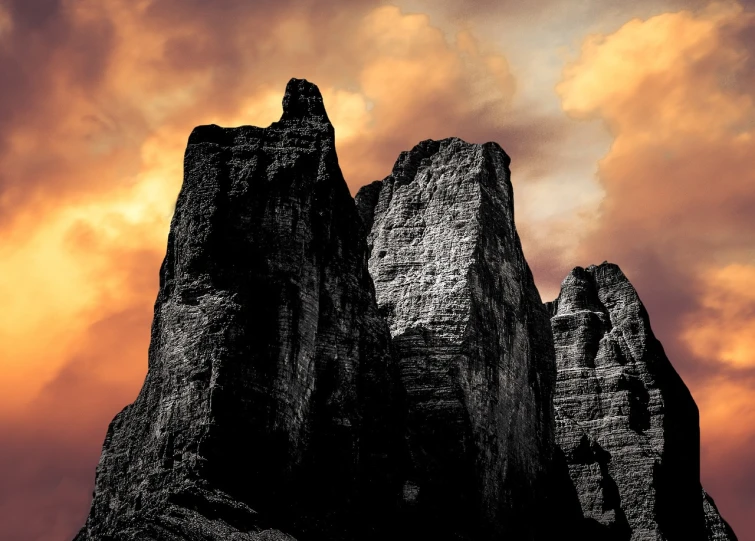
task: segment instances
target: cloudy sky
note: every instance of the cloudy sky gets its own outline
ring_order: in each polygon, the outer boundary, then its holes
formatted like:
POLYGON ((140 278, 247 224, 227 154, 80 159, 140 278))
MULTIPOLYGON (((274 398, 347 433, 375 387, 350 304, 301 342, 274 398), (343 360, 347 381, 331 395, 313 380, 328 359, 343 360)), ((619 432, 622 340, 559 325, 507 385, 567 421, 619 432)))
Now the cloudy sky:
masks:
POLYGON ((518 229, 544 301, 552 299, 570 268, 608 260, 619 264, 637 288, 670 359, 690 387, 701 411, 702 481, 742 540, 755 540, 755 248, 755 2, 679 0, 484 0, 310 1, 274 0, 0 0, 0 300, 0 538, 17 541, 68 540, 83 522, 90 500, 96 463, 108 421, 138 393, 146 371, 150 323, 170 218, 181 182, 183 150, 195 124, 266 125, 280 117, 282 92, 289 77, 307 78, 319 85, 335 129, 341 166, 353 193, 364 183, 387 176, 398 153, 424 139, 458 136, 473 142, 498 141, 511 156, 518 229))

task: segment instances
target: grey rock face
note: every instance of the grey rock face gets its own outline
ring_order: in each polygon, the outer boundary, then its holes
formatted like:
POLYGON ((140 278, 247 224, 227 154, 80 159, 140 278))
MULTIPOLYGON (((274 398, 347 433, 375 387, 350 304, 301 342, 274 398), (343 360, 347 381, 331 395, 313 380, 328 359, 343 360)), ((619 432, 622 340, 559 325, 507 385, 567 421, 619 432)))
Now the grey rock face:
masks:
MULTIPOLYGON (((709 502, 705 510, 700 495, 698 410, 687 388, 671 365, 651 330, 647 313, 634 288, 616 265, 604 264, 583 269, 577 266, 564 280, 559 297, 547 305, 551 314, 558 372, 555 401, 557 416, 557 440, 565 455, 585 516, 593 522, 593 533, 596 539, 679 541, 715 539, 708 531, 731 532, 728 526, 710 526, 719 520, 726 525, 709 502)), ((722 533, 720 539, 735 539, 722 533)))
POLYGON ((172 223, 155 308, 147 378, 135 402, 118 414, 108 430, 96 476, 96 486, 90 514, 77 540, 292 540, 282 530, 311 539, 371 538, 386 518, 400 486, 393 484, 391 458, 399 455, 390 373, 390 334, 377 308, 367 265, 367 249, 356 208, 338 167, 333 132, 316 85, 293 79, 287 86, 282 119, 268 128, 201 126, 192 131, 185 157, 185 177, 172 223))
MULTIPOLYGON (((425 141, 400 156, 390 176, 361 190, 355 199, 363 221, 369 229, 370 271, 374 281, 378 304, 389 324, 407 400, 410 461, 404 478, 403 505, 409 527, 414 524, 426 539, 535 539, 545 535, 548 497, 557 498, 550 476, 554 457, 554 426, 552 395, 556 376, 548 312, 543 308, 513 222, 513 198, 508 157, 496 143, 472 144, 453 138, 440 141, 425 141)), ((569 504, 559 500, 562 511, 569 504)))

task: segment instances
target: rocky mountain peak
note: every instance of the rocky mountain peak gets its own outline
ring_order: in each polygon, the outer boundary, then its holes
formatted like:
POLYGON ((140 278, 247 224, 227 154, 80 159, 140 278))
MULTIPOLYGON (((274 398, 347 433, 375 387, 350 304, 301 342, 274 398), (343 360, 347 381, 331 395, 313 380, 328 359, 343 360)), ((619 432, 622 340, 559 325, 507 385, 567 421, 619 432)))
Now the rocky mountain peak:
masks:
POLYGON ((376 541, 380 539, 454 541, 585 539, 605 541, 733 541, 735 537, 699 483, 699 422, 694 401, 653 335, 647 313, 630 281, 615 264, 575 268, 564 280, 558 300, 543 305, 516 231, 509 157, 497 143, 473 144, 457 138, 423 141, 399 156, 389 177, 364 186, 352 200, 338 164, 334 134, 318 88, 304 79, 292 79, 286 87, 281 120, 266 128, 199 126, 190 135, 184 159, 184 180, 171 224, 155 308, 146 378, 138 397, 112 420, 103 445, 90 514, 75 541, 376 541))
POLYGON ((690 392, 669 361, 651 329, 648 314, 632 284, 617 265, 605 262, 600 265, 573 269, 564 280, 558 298, 547 305, 551 316, 557 367, 557 379, 554 401, 556 412, 556 439, 566 458, 571 476, 593 539, 644 541, 702 540, 713 539, 710 528, 725 532, 712 507, 700 496, 698 411, 690 392))
POLYGON ((555 302, 549 306, 552 311, 552 315, 561 315, 572 312, 587 310, 600 313, 604 310, 598 296, 598 289, 595 283, 594 274, 594 270, 598 267, 592 266, 587 269, 580 267, 575 267, 566 277, 562 283, 561 289, 562 293, 555 302))
MULTIPOLYGON (((414 538, 457 539, 546 539, 555 533, 547 529, 555 523, 539 522, 535 517, 544 512, 571 512, 568 497, 558 497, 552 401, 555 371, 549 320, 525 261, 513 219, 513 200, 508 157, 497 143, 473 144, 457 138, 423 141, 400 155, 390 175, 381 182, 368 185, 356 195, 357 206, 368 230, 369 268, 374 281, 378 305, 390 327, 407 405, 407 439, 410 456, 404 503, 414 538), (548 498, 559 499, 559 506, 552 505, 548 498)), ((568 531, 568 521, 560 520, 562 531, 568 531)))
POLYGON ((113 419, 102 451, 91 512, 78 540, 225 540, 252 541, 287 539, 290 533, 309 539, 369 539, 388 528, 400 483, 395 479, 401 455, 401 417, 395 410, 390 334, 376 306, 359 216, 338 165, 332 132, 317 87, 303 80, 292 80, 287 87, 283 119, 267 128, 200 126, 191 133, 184 160, 184 180, 171 224, 152 329, 148 373, 138 398, 113 419))

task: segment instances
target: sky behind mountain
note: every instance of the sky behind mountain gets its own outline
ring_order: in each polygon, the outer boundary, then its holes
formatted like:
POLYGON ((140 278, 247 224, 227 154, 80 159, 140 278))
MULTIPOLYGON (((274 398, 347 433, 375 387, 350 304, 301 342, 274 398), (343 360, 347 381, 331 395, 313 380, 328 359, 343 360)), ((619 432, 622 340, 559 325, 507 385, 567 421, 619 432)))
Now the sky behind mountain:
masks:
POLYGON ((398 154, 424 139, 457 136, 473 142, 497 141, 511 155, 518 230, 544 301, 553 299, 570 268, 608 260, 620 264, 647 306, 654 331, 693 394, 701 413, 703 483, 742 540, 755 539, 755 286, 755 5, 747 2, 582 0, 502 1, 421 0, 379 1, 113 0, 0 0, 0 296, 5 304, 0 316, 0 478, 0 539, 54 541, 72 537, 86 515, 102 440, 111 417, 136 396, 145 375, 152 308, 171 215, 182 178, 183 151, 190 131, 196 124, 268 125, 280 117, 282 92, 289 77, 307 78, 319 85, 335 129, 340 163, 351 190, 388 174, 398 154))

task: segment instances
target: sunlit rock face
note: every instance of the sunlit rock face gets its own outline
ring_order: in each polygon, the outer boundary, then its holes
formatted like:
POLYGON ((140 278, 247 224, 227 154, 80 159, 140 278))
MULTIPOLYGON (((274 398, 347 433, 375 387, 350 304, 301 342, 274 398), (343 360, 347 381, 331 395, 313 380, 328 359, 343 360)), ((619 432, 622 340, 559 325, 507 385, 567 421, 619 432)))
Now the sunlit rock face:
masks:
POLYGON ((557 440, 567 459, 571 476, 586 517, 593 522, 591 530, 596 539, 647 541, 735 539, 710 502, 701 498, 699 467, 699 427, 698 410, 687 388, 670 363, 652 332, 647 313, 634 288, 616 265, 605 263, 585 269, 577 267, 563 281, 559 297, 547 305, 551 314, 558 374, 555 398, 557 440))
MULTIPOLYGON (((401 382, 406 392, 410 460, 404 483, 403 507, 414 528, 435 539, 537 539, 546 535, 549 498, 558 498, 554 472, 554 424, 552 397, 556 376, 549 316, 542 304, 515 230, 508 155, 495 143, 472 144, 454 138, 438 141, 426 140, 399 157, 389 178, 362 188, 355 200, 369 233, 370 266, 380 310, 387 319, 399 361, 401 382)), ((569 508, 569 499, 560 498, 561 512, 569 508)))
POLYGON ((153 322, 148 374, 137 400, 117 415, 109 428, 97 472, 96 487, 90 515, 79 540, 130 539, 274 540, 300 534, 309 539, 370 538, 382 525, 400 487, 392 474, 391 458, 399 456, 399 418, 394 416, 390 369, 390 334, 377 308, 367 265, 367 249, 356 208, 337 163, 333 131, 316 85, 294 78, 286 89, 281 120, 267 128, 202 126, 192 131, 185 156, 184 181, 171 226, 153 322))

